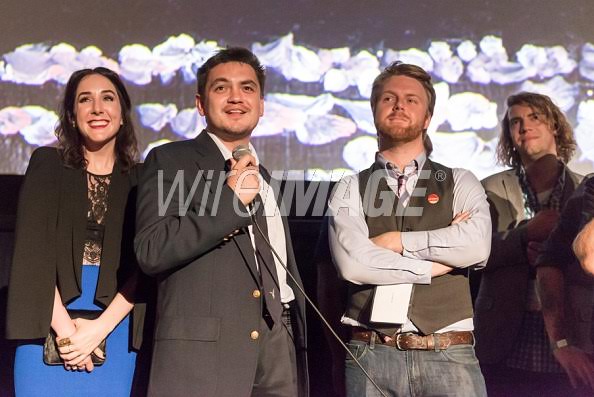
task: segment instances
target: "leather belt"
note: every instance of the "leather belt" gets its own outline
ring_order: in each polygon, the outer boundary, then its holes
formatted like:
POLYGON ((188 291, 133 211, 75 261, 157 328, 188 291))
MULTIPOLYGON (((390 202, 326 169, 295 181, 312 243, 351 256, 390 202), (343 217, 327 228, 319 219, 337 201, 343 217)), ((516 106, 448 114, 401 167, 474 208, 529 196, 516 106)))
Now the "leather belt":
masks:
POLYGON ((436 333, 423 336, 413 333, 398 333, 391 337, 378 334, 377 332, 369 330, 365 331, 353 330, 352 332, 351 339, 371 343, 371 342, 385 345, 395 347, 400 350, 432 350, 436 351, 445 350, 451 346, 456 345, 472 345, 474 341, 473 333, 469 331, 456 331, 441 333, 436 333))

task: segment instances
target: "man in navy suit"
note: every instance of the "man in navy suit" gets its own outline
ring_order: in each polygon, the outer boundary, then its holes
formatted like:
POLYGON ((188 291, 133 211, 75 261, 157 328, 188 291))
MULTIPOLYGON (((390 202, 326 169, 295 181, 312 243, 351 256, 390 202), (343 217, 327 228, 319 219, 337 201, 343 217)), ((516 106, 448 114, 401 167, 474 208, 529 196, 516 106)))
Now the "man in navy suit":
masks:
POLYGON ((255 55, 243 48, 228 48, 209 58, 198 71, 196 105, 201 115, 206 117, 207 127, 194 139, 160 146, 149 153, 139 185, 139 191, 135 248, 140 266, 146 273, 157 277, 159 284, 155 338, 149 389, 149 395, 242 396, 307 396, 307 365, 305 357, 305 310, 303 297, 298 293, 296 283, 301 284, 296 265, 286 220, 277 209, 278 192, 270 188, 270 176, 260 164, 257 154, 250 142, 251 135, 264 111, 263 91, 265 79, 264 70, 255 55), (251 149, 236 161, 231 154, 240 145, 251 149), (264 238, 268 238, 277 255, 273 255, 264 238), (285 263, 295 280, 288 275, 281 263, 285 263))

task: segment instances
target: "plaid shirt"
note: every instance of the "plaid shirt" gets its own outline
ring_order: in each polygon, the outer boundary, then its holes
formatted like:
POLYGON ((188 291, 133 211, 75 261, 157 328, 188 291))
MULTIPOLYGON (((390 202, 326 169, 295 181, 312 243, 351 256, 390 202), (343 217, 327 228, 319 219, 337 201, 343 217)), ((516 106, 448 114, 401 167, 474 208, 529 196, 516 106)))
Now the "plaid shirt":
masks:
MULTIPOLYGON (((550 373, 560 373, 564 372, 553 355, 547 335, 542 312, 526 310, 524 313, 523 322, 517 339, 510 355, 505 362, 508 367, 535 372, 550 373)), ((524 197, 526 219, 532 218, 540 209, 547 208, 560 210, 563 204, 562 200, 566 177, 566 167, 562 165, 559 177, 548 199, 540 201, 537 196, 528 184, 524 170, 520 169, 518 174, 524 197)), ((535 272, 531 269, 531 279, 535 276, 535 272)))
POLYGON ((541 312, 535 312, 525 311, 523 319, 523 323, 513 349, 510 355, 506 360, 506 365, 511 368, 515 368, 528 371, 550 373, 562 373, 563 370, 554 357, 550 346, 548 340, 543 317, 541 312))

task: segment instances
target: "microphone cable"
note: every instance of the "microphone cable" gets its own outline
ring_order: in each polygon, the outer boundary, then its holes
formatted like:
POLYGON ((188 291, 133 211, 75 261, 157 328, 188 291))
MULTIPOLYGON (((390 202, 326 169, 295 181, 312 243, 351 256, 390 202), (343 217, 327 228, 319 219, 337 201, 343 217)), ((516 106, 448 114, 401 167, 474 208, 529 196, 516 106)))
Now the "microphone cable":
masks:
MULTIPOLYGON (((256 221, 254 213, 251 214, 252 221, 259 233, 266 243, 280 264, 294 283, 307 302, 314 311, 325 326, 331 333, 364 374, 366 377, 383 397, 388 397, 384 392, 365 369, 359 361, 353 354, 332 327, 310 298, 303 288, 291 273, 283 262, 278 254, 256 221)), ((259 204, 263 205, 263 202, 259 204)))
MULTIPOLYGON (((250 216, 253 223, 261 236, 271 250, 271 251, 305 299, 310 306, 315 312, 324 325, 347 353, 353 360, 366 377, 372 384, 382 397, 388 397, 384 391, 379 386, 365 369, 356 357, 352 353, 322 314, 299 283, 289 270, 278 254, 257 222, 255 218, 255 210, 252 210, 250 216)), ((244 156, 252 153, 248 145, 237 145, 232 152, 232 156, 237 162, 244 156)), ((264 200, 259 204, 264 206, 264 200)))

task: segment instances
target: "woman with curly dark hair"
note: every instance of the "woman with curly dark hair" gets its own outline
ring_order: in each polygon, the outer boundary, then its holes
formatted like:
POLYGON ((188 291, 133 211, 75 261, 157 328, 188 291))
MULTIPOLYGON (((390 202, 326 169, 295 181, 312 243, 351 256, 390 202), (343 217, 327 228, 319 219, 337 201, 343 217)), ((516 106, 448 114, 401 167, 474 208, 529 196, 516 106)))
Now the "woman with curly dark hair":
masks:
POLYGON ((110 395, 130 395, 137 350, 141 344, 144 307, 138 303, 139 275, 132 250, 137 150, 129 96, 119 76, 108 68, 82 69, 72 74, 66 86, 56 133, 59 143, 58 148, 43 147, 36 150, 31 158, 20 195, 17 219, 15 249, 9 287, 7 314, 7 337, 19 340, 15 360, 15 388, 17 395, 103 395, 108 390, 110 395))

